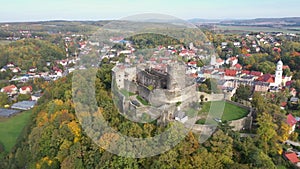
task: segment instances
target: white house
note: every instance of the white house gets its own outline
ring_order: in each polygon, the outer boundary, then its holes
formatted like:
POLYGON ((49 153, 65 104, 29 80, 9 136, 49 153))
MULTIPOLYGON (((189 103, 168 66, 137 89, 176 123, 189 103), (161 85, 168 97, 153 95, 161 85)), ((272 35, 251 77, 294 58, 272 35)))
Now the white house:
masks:
POLYGON ((30 94, 32 91, 32 87, 30 86, 25 86, 23 88, 22 86, 19 90, 21 95, 22 94, 30 94))

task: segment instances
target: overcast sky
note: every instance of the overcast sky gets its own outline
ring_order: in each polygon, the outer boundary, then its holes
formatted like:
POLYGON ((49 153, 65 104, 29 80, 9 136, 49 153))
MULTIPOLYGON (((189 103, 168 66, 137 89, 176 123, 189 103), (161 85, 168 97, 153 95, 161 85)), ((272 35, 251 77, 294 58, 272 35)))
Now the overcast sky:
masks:
POLYGON ((39 0, 1 0, 0 11, 0 22, 31 21, 58 20, 98 20, 119 19, 127 16, 144 13, 158 13, 170 15, 183 19, 201 18, 206 19, 237 19, 281 17, 300 16, 300 0, 216 0, 105 0, 39 0))

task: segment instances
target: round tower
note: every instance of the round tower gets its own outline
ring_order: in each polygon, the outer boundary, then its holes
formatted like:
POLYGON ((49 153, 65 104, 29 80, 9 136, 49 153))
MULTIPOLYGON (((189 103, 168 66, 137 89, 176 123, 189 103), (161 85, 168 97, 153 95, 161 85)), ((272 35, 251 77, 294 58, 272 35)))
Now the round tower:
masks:
POLYGON ((279 86, 282 84, 282 80, 283 70, 283 63, 280 59, 277 64, 277 66, 275 76, 275 84, 279 86))

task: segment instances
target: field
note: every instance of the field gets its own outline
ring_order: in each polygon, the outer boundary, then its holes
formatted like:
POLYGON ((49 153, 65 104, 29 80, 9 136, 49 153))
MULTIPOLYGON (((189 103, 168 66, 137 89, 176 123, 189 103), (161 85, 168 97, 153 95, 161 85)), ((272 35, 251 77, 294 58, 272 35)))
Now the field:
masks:
POLYGON ((18 138, 24 127, 28 122, 30 118, 31 112, 32 111, 28 111, 17 114, 16 116, 11 117, 7 119, 0 119, 0 141, 4 146, 4 147, 7 152, 11 150, 11 149, 15 144, 18 138))
MULTIPOLYGON (((210 111, 212 116, 223 112, 222 119, 222 121, 228 121, 237 120, 247 116, 248 112, 248 110, 235 105, 227 102, 218 101, 218 102, 205 102, 199 114, 200 115, 207 115, 210 111)), ((204 119, 201 119, 197 121, 198 124, 202 124, 204 123, 204 119)))
POLYGON ((300 33, 300 29, 299 31, 297 31, 298 27, 294 27, 286 28, 285 27, 279 28, 266 27, 254 26, 231 26, 219 25, 218 24, 217 29, 223 30, 234 31, 239 31, 240 33, 249 32, 261 32, 259 31, 268 32, 276 32, 293 33, 300 33), (287 30, 289 29, 294 29, 292 30, 287 30))

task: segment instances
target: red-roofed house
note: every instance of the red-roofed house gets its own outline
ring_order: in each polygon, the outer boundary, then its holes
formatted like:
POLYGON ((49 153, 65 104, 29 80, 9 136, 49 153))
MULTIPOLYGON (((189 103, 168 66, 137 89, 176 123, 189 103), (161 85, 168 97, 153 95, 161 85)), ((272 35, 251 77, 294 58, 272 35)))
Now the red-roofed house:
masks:
POLYGON ((243 67, 239 64, 235 64, 237 65, 234 65, 234 68, 237 70, 241 70, 242 68, 243 67))
POLYGON ((263 73, 261 72, 255 71, 251 71, 250 75, 257 76, 258 77, 263 75, 263 73))
POLYGON ((235 77, 237 75, 237 71, 235 70, 226 69, 225 72, 225 76, 231 76, 235 77))
POLYGON ((274 76, 270 74, 265 74, 261 76, 258 78, 258 81, 272 83, 276 82, 275 81, 274 76))
POLYGON ((300 161, 298 158, 296 153, 294 152, 292 153, 285 153, 284 156, 285 158, 291 162, 291 163, 296 164, 300 161))
POLYGON ((250 71, 246 70, 242 70, 242 74, 249 75, 250 75, 250 71))
POLYGON ((4 87, 1 89, 1 92, 6 93, 11 96, 17 94, 18 90, 18 89, 15 85, 12 85, 4 87))
POLYGON ((283 65, 282 69, 285 70, 285 69, 289 69, 291 68, 287 65, 283 65))
POLYGON ((192 61, 188 63, 188 67, 189 66, 197 67, 197 62, 193 61, 192 61))
POLYGON ((290 134, 295 131, 295 126, 296 128, 297 120, 292 116, 294 115, 290 114, 287 116, 287 123, 291 128, 290 132, 288 133, 290 134))
POLYGON ((30 86, 23 86, 25 87, 21 87, 20 90, 20 94, 30 94, 32 91, 32 87, 30 86))

